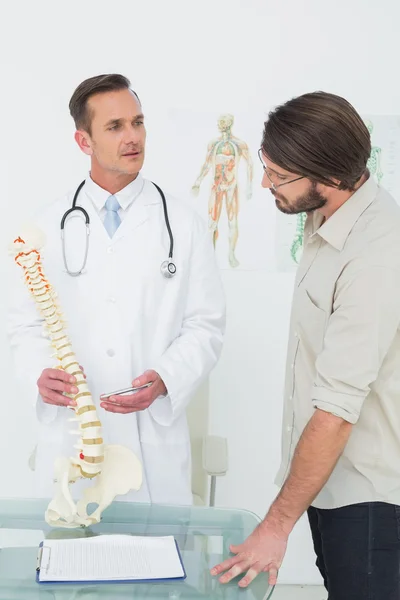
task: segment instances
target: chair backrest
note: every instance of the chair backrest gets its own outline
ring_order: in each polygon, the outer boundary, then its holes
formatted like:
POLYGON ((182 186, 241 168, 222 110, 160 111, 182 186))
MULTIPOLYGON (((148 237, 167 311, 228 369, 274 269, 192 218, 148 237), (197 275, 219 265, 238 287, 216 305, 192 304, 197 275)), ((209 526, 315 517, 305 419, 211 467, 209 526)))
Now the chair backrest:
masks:
POLYGON ((208 409, 209 405, 209 383, 207 379, 200 387, 188 406, 186 411, 190 435, 192 458, 192 491, 195 503, 200 503, 207 504, 208 488, 208 479, 203 467, 203 439, 208 433, 209 413, 208 409))

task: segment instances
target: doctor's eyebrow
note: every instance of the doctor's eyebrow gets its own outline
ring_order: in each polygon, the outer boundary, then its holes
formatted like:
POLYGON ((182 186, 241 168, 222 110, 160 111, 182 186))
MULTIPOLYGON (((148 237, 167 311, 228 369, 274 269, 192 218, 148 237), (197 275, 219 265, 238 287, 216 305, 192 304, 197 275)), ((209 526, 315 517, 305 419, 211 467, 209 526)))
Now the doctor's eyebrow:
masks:
MULTIPOLYGON (((120 125, 123 123, 124 119, 113 119, 109 121, 108 121, 105 126, 107 128, 111 126, 120 125)), ((136 115, 132 120, 132 122, 140 120, 144 120, 144 115, 142 114, 138 114, 140 115, 136 115)))

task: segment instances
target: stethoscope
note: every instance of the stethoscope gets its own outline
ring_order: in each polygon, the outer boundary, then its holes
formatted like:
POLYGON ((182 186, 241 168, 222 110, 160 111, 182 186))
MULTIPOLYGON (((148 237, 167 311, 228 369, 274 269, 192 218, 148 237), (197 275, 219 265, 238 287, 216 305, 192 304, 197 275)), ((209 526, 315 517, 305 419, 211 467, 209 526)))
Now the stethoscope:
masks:
MULTIPOLYGON (((65 267, 68 274, 74 277, 81 275, 86 265, 89 247, 90 223, 90 219, 87 211, 82 207, 76 205, 77 200, 80 192, 85 183, 85 180, 80 184, 75 192, 71 208, 65 212, 61 220, 61 233, 63 257, 65 267), (76 271, 71 271, 68 267, 65 249, 65 237, 64 228, 66 220, 74 211, 78 211, 82 213, 85 219, 86 231, 86 241, 84 259, 81 268, 76 271)), ((165 222, 168 231, 170 242, 169 255, 168 259, 162 262, 160 269, 162 275, 166 278, 172 278, 175 274, 177 269, 172 259, 173 257, 173 251, 174 241, 169 221, 165 195, 159 186, 153 182, 153 184, 157 189, 161 196, 163 205, 165 222)))

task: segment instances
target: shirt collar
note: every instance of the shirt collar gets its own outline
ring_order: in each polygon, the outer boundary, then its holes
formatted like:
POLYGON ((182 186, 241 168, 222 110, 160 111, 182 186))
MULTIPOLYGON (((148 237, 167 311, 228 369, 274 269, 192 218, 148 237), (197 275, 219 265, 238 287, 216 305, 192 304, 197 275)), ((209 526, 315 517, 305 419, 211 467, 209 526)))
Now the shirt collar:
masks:
POLYGON ((355 224, 363 213, 373 201, 377 192, 378 186, 373 177, 369 173, 369 178, 327 221, 323 222, 323 216, 316 210, 312 217, 312 236, 319 235, 327 242, 336 249, 340 251, 342 250, 349 235, 355 224))
MULTIPOLYGON (((134 180, 114 195, 117 199, 122 209, 126 210, 136 197, 142 192, 144 184, 144 179, 139 172, 135 180, 134 180)), ((95 183, 90 175, 86 178, 85 187, 86 193, 96 208, 99 212, 103 209, 107 200, 111 194, 106 190, 95 183)))

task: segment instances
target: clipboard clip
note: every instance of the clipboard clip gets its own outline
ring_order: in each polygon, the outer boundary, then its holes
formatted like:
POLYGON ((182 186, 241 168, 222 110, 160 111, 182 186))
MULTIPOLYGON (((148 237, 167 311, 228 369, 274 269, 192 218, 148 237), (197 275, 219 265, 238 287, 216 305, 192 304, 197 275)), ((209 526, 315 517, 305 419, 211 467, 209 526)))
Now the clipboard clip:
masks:
POLYGON ((40 546, 38 550, 37 557, 36 567, 36 571, 40 571, 42 557, 43 551, 43 546, 40 546))
POLYGON ((39 572, 42 568, 47 571, 49 567, 50 561, 51 548, 48 546, 43 545, 45 544, 41 544, 38 549, 36 565, 36 571, 39 572), (44 554, 44 559, 48 561, 46 565, 42 565, 43 555, 44 554))

